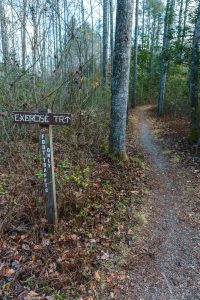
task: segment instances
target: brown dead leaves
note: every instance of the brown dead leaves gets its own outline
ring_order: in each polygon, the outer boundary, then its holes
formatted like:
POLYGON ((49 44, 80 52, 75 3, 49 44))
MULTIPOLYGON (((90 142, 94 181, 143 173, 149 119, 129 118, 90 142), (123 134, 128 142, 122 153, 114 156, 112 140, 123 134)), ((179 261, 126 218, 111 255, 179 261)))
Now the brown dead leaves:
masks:
MULTIPOLYGON (((104 278, 104 272, 101 268, 101 264, 109 263, 112 259, 119 240, 127 236, 127 242, 132 238, 134 222, 132 207, 139 210, 142 205, 143 192, 141 184, 145 180, 144 176, 145 170, 134 161, 128 163, 114 162, 102 153, 86 153, 82 149, 74 151, 65 143, 55 142, 55 165, 57 180, 57 189, 59 212, 59 225, 55 233, 50 233, 44 212, 43 186, 42 181, 36 175, 40 166, 36 145, 27 144, 27 148, 31 148, 31 153, 24 153, 24 146, 18 145, 18 152, 13 152, 12 164, 8 166, 8 173, 2 178, 5 190, 10 192, 2 199, 5 209, 2 213, 6 220, 3 230, 3 238, 0 244, 1 269, 0 274, 0 285, 5 287, 4 294, 20 300, 53 300, 49 295, 43 297, 39 291, 44 288, 44 293, 49 290, 56 292, 63 293, 63 299, 77 298, 87 300, 95 299, 96 288, 106 281, 107 285, 112 278, 109 274, 104 278), (11 218, 7 218, 7 212, 11 212, 11 218), (30 166, 29 171, 25 169, 26 165, 30 166), (9 177, 11 172, 17 175, 9 177)), ((129 154, 135 157, 137 150, 133 147, 129 150, 129 154)))

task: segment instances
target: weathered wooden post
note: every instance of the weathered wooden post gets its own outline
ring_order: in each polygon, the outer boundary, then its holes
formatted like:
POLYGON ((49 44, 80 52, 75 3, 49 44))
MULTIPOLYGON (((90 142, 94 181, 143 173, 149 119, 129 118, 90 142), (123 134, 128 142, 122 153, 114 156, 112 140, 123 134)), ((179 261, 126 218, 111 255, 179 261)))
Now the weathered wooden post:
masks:
MULTIPOLYGON (((48 223, 57 225, 58 220, 57 219, 57 211, 56 192, 55 183, 54 164, 53 151, 52 130, 52 125, 40 125, 40 144, 42 160, 43 172, 45 190, 46 204, 46 212, 48 223)), ((39 110, 39 113, 45 113, 43 114, 49 113, 52 111, 46 109, 44 110, 39 110)))
POLYGON ((52 129, 52 125, 71 125, 71 114, 53 114, 50 110, 44 109, 37 113, 19 112, 13 112, 13 122, 23 124, 39 124, 40 130, 40 144, 42 160, 43 173, 45 192, 46 204, 45 206, 46 210, 46 214, 49 224, 57 225, 58 220, 57 215, 56 190, 55 186, 54 163, 53 152, 52 129))

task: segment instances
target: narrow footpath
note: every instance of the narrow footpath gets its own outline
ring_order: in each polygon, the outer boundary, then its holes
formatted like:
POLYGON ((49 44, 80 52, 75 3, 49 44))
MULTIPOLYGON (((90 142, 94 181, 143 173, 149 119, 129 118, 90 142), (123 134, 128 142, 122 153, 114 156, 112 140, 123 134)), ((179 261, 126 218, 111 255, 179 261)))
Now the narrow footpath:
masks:
POLYGON ((199 180, 196 173, 190 167, 186 168, 178 163, 171 162, 163 153, 162 147, 156 139, 154 135, 151 123, 148 119, 148 111, 149 107, 140 107, 135 111, 137 120, 136 124, 138 135, 138 143, 145 155, 150 170, 149 175, 150 200, 147 212, 147 220, 141 232, 141 238, 131 252, 128 270, 128 279, 124 284, 123 290, 118 295, 118 299, 135 300, 195 300, 200 299, 200 233, 194 220, 194 216, 199 200, 200 195, 199 180))

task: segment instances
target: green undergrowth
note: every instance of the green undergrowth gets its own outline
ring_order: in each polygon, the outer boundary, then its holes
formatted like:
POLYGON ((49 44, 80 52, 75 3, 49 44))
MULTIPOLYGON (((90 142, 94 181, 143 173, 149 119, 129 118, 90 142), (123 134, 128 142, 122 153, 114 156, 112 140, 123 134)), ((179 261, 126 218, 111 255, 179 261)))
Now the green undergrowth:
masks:
MULTIPOLYGON (((0 229, 1 240, 0 245, 0 255, 2 259, 3 267, 0 280, 2 287, 0 297, 7 299, 17 299, 21 293, 28 296, 32 291, 40 296, 47 295, 54 297, 53 299, 89 299, 102 299, 101 294, 108 282, 104 280, 113 270, 116 265, 120 266, 126 258, 129 249, 139 234, 140 229, 146 219, 144 209, 148 196, 146 188, 146 168, 142 157, 135 147, 128 147, 127 152, 129 157, 128 161, 113 160, 105 151, 108 135, 108 124, 105 120, 101 129, 98 122, 104 122, 94 114, 90 119, 81 117, 86 127, 59 128, 54 130, 54 150, 55 170, 59 223, 55 231, 50 230, 45 217, 42 170, 36 128, 29 129, 29 134, 21 138, 6 140, 3 145, 1 161, 0 190, 0 202, 1 210, 0 215, 2 222, 0 229)), ((132 132, 128 138, 134 139, 132 132)))
POLYGON ((190 143, 196 143, 198 140, 200 136, 200 130, 194 130, 190 129, 188 132, 186 138, 187 136, 187 138, 190 143))

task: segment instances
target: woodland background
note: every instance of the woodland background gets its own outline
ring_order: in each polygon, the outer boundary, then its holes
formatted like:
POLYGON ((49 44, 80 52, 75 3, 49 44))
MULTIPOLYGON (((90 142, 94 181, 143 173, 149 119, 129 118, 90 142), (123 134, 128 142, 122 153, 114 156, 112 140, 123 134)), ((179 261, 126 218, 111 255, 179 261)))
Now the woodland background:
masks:
MULTIPOLYGON (((144 161, 144 156, 135 142, 135 127, 134 110, 130 110, 130 120, 127 124, 127 146, 128 162, 120 161, 109 155, 109 134, 112 117, 110 110, 116 103, 112 101, 114 93, 113 71, 116 67, 115 40, 120 40, 120 33, 115 30, 117 23, 116 15, 117 3, 113 0, 96 1, 92 0, 0 0, 0 137, 1 141, 0 154, 0 215, 1 219, 0 232, 1 237, 0 246, 0 295, 5 299, 84 299, 103 299, 108 287, 115 284, 114 270, 123 265, 128 246, 137 238, 140 226, 145 222, 143 210, 148 197, 147 178, 147 167, 144 161), (34 112, 41 108, 49 108, 55 113, 73 113, 73 127, 53 127, 53 133, 56 182, 59 219, 59 225, 56 232, 49 230, 44 210, 43 176, 38 142, 39 134, 37 125, 14 125, 11 118, 12 110, 34 112), (115 257, 115 262, 111 264, 110 257, 115 257)), ((172 135, 172 129, 167 122, 173 122, 174 130, 179 129, 177 136, 183 134, 186 139, 179 144, 176 139, 173 145, 187 148, 186 154, 175 155, 175 159, 183 157, 188 163, 190 147, 194 151, 195 147, 191 143, 196 142, 199 136, 199 112, 198 107, 199 85, 200 6, 199 1, 189 0, 142 0, 128 1, 122 0, 117 2, 122 10, 128 4, 133 14, 133 25, 131 35, 131 52, 128 109, 141 104, 152 104, 158 108, 154 111, 159 117, 165 137, 172 135)), ((125 279, 124 274, 119 272, 116 276, 125 279)), ((125 119, 127 110, 123 108, 122 114, 125 119)), ((125 88, 119 84, 116 90, 125 88)), ((107 299, 113 299, 110 293, 107 299)), ((122 14, 121 20, 126 20, 122 14)))
MULTIPOLYGON (((94 1, 25 1, 1 1, 1 101, 1 106, 9 112, 15 109, 32 110, 47 106, 58 112, 66 111, 78 113, 83 110, 90 114, 90 110, 95 112, 99 106, 109 105, 110 91, 110 83, 114 42, 116 2, 106 0, 102 3, 94 1)), ((167 73, 165 87, 160 86, 160 90, 165 88, 165 110, 174 112, 174 114, 188 113, 189 94, 188 90, 189 82, 189 68, 191 60, 192 43, 197 10, 197 2, 189 0, 172 1, 146 0, 133 2, 134 10, 130 89, 130 100, 134 101, 133 97, 137 90, 137 103, 151 102, 156 103, 159 95, 159 82, 163 72, 167 73), (133 69, 137 62, 137 72, 133 69)))

